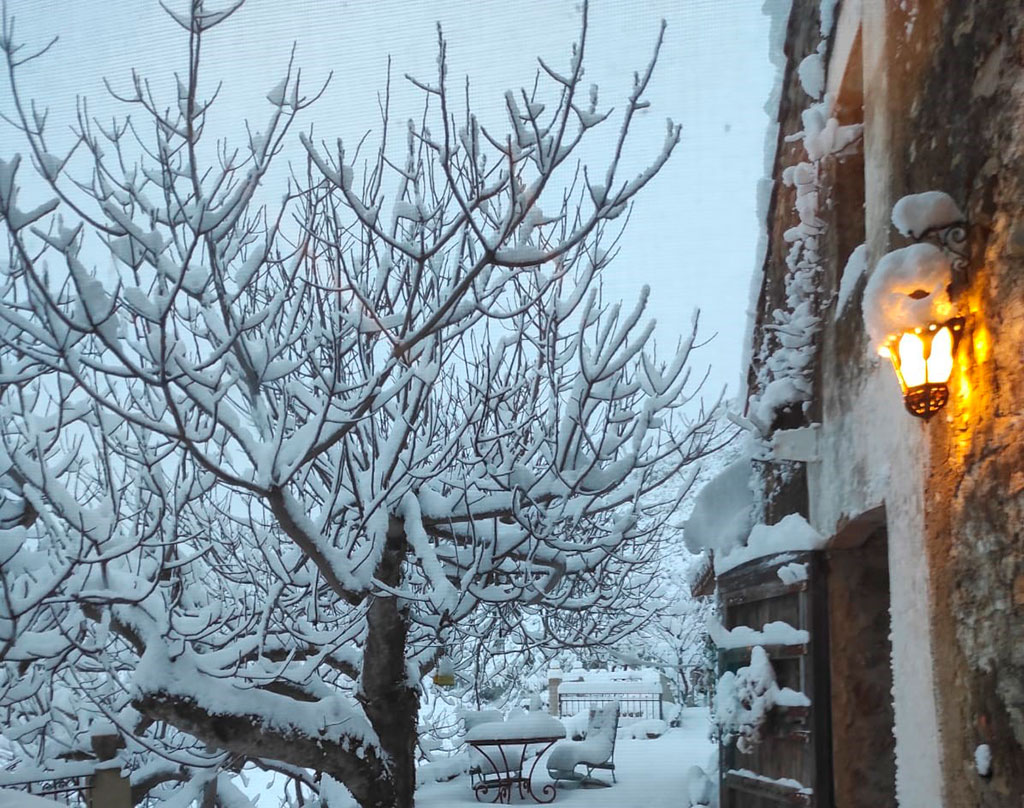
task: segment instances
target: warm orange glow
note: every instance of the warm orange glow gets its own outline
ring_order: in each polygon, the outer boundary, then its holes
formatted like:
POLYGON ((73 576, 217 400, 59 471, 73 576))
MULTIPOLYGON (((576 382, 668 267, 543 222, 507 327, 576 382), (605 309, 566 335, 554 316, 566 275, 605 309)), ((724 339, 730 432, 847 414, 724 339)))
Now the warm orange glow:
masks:
POLYGON ((926 363, 927 377, 927 383, 946 383, 951 375, 953 364, 953 338, 949 327, 943 326, 935 335, 931 343, 929 356, 926 363))
POLYGON ((915 334, 907 332, 901 337, 898 344, 898 351, 900 363, 899 368, 903 383, 906 388, 915 387, 925 384, 927 380, 926 369, 926 364, 924 356, 924 344, 920 337, 915 334))
POLYGON ((975 330, 973 343, 975 360, 980 364, 988 360, 990 348, 990 343, 988 331, 982 326, 975 330))
POLYGON ((959 376, 959 387, 958 394, 961 401, 962 402, 966 403, 970 397, 971 390, 967 375, 963 368, 961 368, 961 372, 959 376))

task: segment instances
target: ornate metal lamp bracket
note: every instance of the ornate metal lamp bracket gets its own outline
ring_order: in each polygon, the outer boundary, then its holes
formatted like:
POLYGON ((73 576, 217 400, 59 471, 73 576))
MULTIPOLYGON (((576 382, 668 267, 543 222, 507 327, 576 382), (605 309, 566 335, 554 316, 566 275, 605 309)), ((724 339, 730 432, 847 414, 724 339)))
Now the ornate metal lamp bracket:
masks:
POLYGON ((968 224, 964 221, 958 221, 942 227, 934 227, 922 232, 916 241, 920 242, 929 239, 938 245, 950 258, 954 282, 954 286, 960 286, 966 283, 970 261, 970 252, 968 234, 968 224))

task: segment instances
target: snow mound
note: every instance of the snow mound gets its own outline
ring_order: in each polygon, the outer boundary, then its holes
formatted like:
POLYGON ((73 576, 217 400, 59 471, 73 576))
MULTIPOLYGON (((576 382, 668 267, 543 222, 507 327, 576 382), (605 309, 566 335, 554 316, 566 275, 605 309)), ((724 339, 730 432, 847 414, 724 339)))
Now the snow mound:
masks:
POLYGON ((422 785, 428 782, 444 782, 466 773, 475 765, 479 768, 481 763, 485 761, 482 756, 475 757, 467 752, 462 752, 447 758, 429 761, 418 766, 416 770, 417 785, 422 785))
POLYGON ((791 584, 808 579, 808 565, 805 563, 791 563, 780 567, 777 571, 777 575, 784 584, 791 584))
POLYGON ((521 718, 515 718, 502 722, 490 722, 478 724, 468 731, 464 737, 465 741, 486 740, 514 740, 528 738, 551 737, 564 737, 565 729, 558 719, 546 714, 531 714, 521 718))
POLYGON ((503 714, 498 710, 491 709, 478 711, 466 710, 460 710, 458 716, 462 720, 467 731, 481 724, 490 723, 501 723, 504 719, 503 714))
POLYGON ((609 737, 598 736, 581 741, 570 741, 555 747, 548 760, 548 769, 569 772, 581 763, 590 764, 599 764, 605 762, 611 755, 613 748, 613 742, 609 737))
POLYGON ((640 740, 659 737, 667 731, 668 725, 664 720, 651 718, 635 722, 619 731, 621 736, 635 740, 640 740))
POLYGON ((952 198, 945 192, 935 190, 904 196, 894 206, 892 212, 892 223, 901 234, 917 238, 930 229, 945 227, 964 220, 964 216, 952 198))
POLYGON ((801 645, 809 642, 810 638, 809 632, 804 629, 798 629, 783 621, 775 621, 764 624, 759 631, 747 626, 737 626, 732 629, 725 629, 716 617, 710 617, 707 622, 708 633, 713 643, 720 649, 731 649, 765 645, 801 645))
POLYGON ((825 69, 822 54, 816 51, 805 57, 798 66, 798 76, 802 87, 807 94, 815 99, 819 99, 823 92, 825 84, 825 69))
POLYGON ((991 774, 992 760, 992 752, 990 746, 986 744, 977 745, 974 755, 976 771, 981 777, 986 777, 991 774))
POLYGON ((588 713, 585 711, 580 711, 574 715, 563 717, 560 720, 565 728, 567 737, 576 740, 581 740, 585 738, 587 734, 588 724, 588 713))
POLYGON ((862 308, 865 326, 875 347, 880 349, 891 335, 948 319, 951 314, 952 306, 947 289, 952 279, 952 268, 949 260, 941 249, 929 243, 919 243, 890 252, 880 260, 869 278, 864 292, 862 308))
POLYGON ((726 671, 719 680, 713 706, 714 719, 722 733, 724 744, 735 742, 739 751, 748 755, 760 741, 762 730, 770 712, 777 705, 781 707, 810 706, 810 700, 802 693, 778 686, 773 666, 765 650, 759 646, 751 648, 750 665, 739 668, 736 672, 726 671))
POLYGON ((689 805, 693 808, 711 805, 712 798, 716 786, 700 766, 691 766, 687 773, 686 780, 686 788, 689 805))
POLYGON ((865 272, 867 267, 867 249, 865 244, 860 244, 853 250, 848 259, 841 276, 840 283, 834 315, 837 320, 842 315, 849 300, 859 280, 865 272))

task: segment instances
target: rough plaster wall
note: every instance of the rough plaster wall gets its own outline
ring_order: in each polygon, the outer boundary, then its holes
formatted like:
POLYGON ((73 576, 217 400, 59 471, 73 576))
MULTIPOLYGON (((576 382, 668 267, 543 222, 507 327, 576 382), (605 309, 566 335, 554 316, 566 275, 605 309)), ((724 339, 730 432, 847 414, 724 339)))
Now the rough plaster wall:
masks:
MULTIPOLYGON (((825 324, 819 381, 822 416, 818 462, 807 464, 811 522, 825 534, 837 531, 847 520, 884 502, 890 535, 892 631, 898 799, 901 806, 1019 808, 1024 794, 1024 122, 1024 3, 995 0, 865 0, 862 35, 865 94, 865 223, 870 267, 887 251, 906 243, 889 227, 891 204, 905 194, 940 188, 952 194, 970 219, 973 257, 971 280, 955 289, 957 303, 971 314, 952 384, 952 401, 943 413, 926 423, 905 414, 892 370, 871 357, 858 316, 860 288, 844 316, 825 324), (995 755, 992 777, 980 777, 973 766, 974 749, 987 742, 995 755)), ((828 253, 838 264, 839 243, 828 253)), ((826 280, 837 283, 836 266, 826 280)), ((833 224, 842 228, 842 210, 833 224)))
POLYGON ((902 412, 893 373, 870 358, 859 324, 848 316, 831 325, 824 338, 822 461, 810 470, 811 521, 823 532, 835 530, 846 518, 885 500, 890 531, 899 805, 1020 808, 1024 784, 1024 304, 1024 4, 982 0, 887 3, 869 0, 864 9, 866 211, 869 266, 884 252, 905 243, 889 228, 890 205, 904 194, 939 188, 952 194, 970 220, 973 257, 970 282, 955 288, 957 303, 971 314, 948 409, 925 424, 902 412), (974 749, 987 742, 995 754, 992 777, 980 777, 974 767, 974 749))

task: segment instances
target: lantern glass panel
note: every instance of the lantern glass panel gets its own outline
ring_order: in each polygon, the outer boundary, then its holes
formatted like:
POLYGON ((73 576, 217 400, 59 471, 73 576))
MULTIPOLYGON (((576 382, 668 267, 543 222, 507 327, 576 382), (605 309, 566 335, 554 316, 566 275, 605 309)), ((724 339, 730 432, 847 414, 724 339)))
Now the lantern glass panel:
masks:
POLYGON ((929 383, 947 383, 953 368, 953 338, 950 329, 944 326, 936 332, 931 344, 930 354, 927 363, 927 379, 929 383))
POLYGON ((905 333, 900 339, 898 344, 899 362, 899 371, 905 387, 915 387, 925 384, 927 379, 926 366, 924 355, 924 343, 918 335, 913 333, 905 333))

